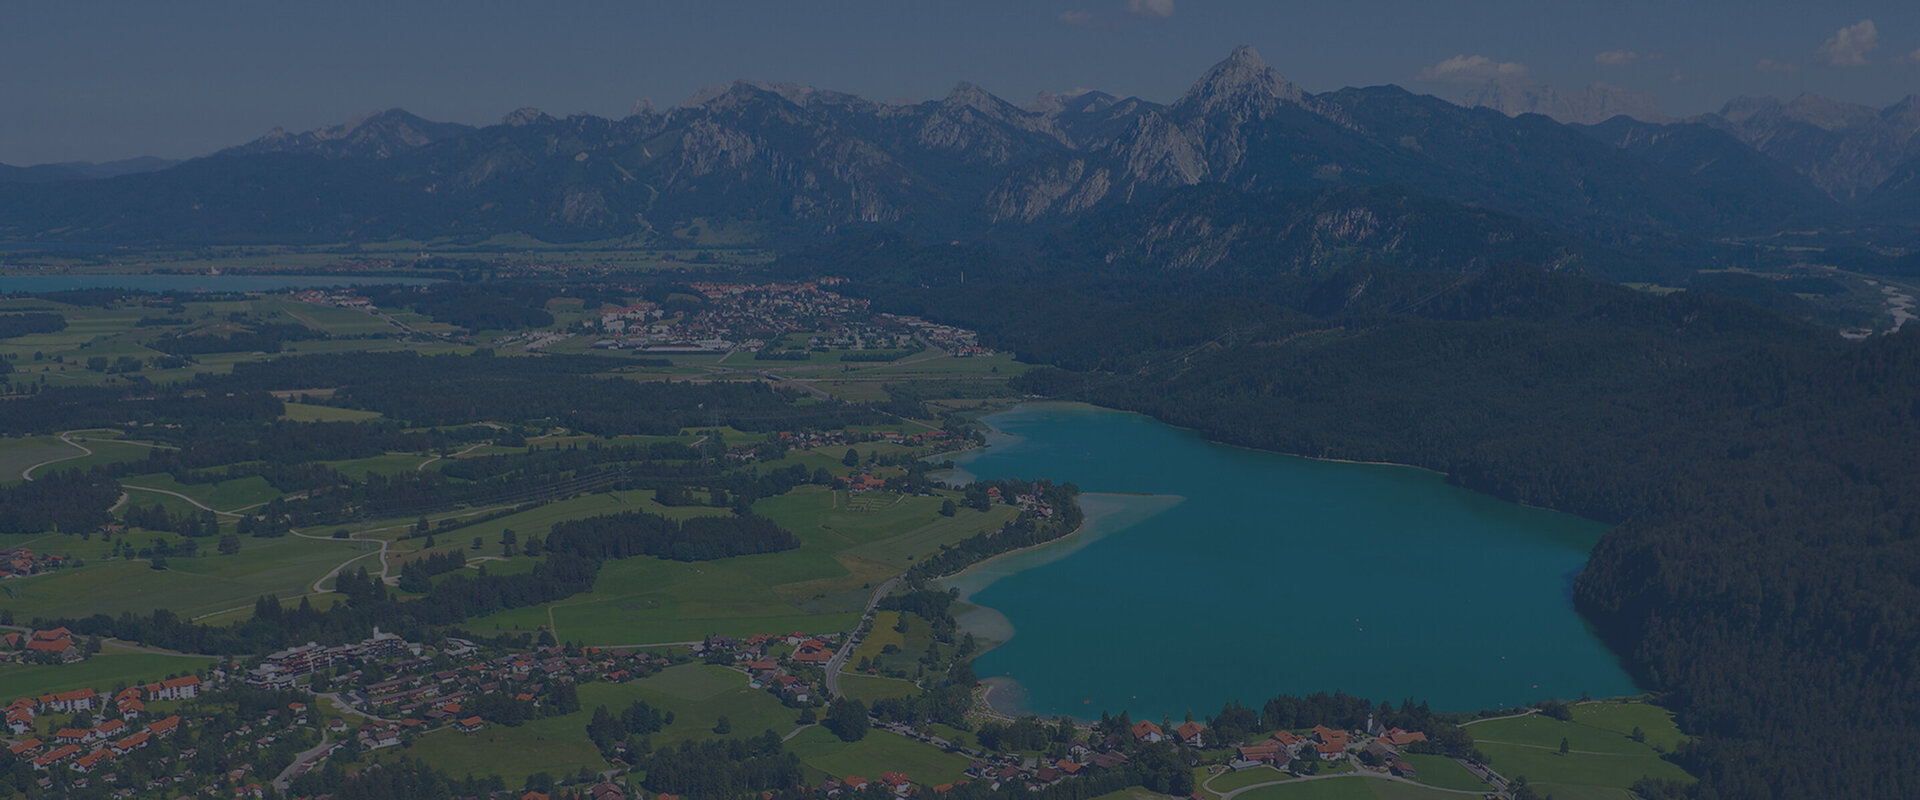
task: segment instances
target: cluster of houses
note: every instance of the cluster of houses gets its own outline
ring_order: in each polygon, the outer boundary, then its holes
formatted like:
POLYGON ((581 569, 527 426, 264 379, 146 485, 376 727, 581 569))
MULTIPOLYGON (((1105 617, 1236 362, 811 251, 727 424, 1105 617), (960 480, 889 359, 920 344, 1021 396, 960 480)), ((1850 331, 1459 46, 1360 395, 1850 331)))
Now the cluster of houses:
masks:
POLYGON ((88 654, 81 641, 66 627, 25 632, 11 631, 0 635, 0 662, 55 659, 66 664, 84 660, 88 654))
POLYGON ((1275 732, 1269 738, 1237 746, 1231 768, 1244 769, 1265 766, 1283 767, 1298 759, 1313 758, 1323 761, 1338 761, 1347 759, 1351 753, 1364 753, 1371 762, 1383 765, 1395 775, 1411 779, 1416 776, 1415 767, 1401 758, 1401 750, 1412 743, 1428 740, 1424 733, 1406 731, 1396 727, 1383 731, 1359 744, 1350 732, 1321 726, 1315 727, 1305 736, 1286 731, 1275 732))
POLYGON ((22 547, 0 548, 0 579, 23 577, 45 573, 59 568, 64 562, 64 556, 44 554, 35 554, 30 548, 22 547))
MULTIPOLYGON (((776 694, 791 705, 808 705, 821 698, 816 688, 804 678, 789 673, 788 666, 823 668, 834 658, 834 647, 823 639, 796 632, 784 635, 759 634, 740 641, 729 649, 737 661, 736 666, 748 674, 751 688, 764 688, 776 694), (779 645, 790 645, 794 650, 783 655, 773 651, 779 645)), ((715 641, 728 642, 724 637, 716 637, 702 643, 702 650, 710 653, 716 646, 715 641)))
MULTIPOLYGON (((486 724, 468 708, 474 696, 501 694, 538 705, 551 683, 576 683, 588 680, 619 683, 649 675, 668 665, 669 658, 647 650, 584 648, 573 656, 557 646, 531 652, 507 654, 488 659, 470 658, 436 668, 434 660, 417 656, 388 665, 386 680, 359 686, 362 672, 355 670, 337 679, 351 687, 341 694, 358 712, 394 721, 360 731, 370 748, 398 743, 402 734, 448 726, 467 732, 477 731, 486 724)), ((446 654, 461 649, 458 645, 441 651, 446 654)))
POLYGON ((113 719, 89 729, 61 729, 51 744, 35 737, 18 742, 9 747, 14 756, 25 759, 33 769, 46 771, 65 763, 74 772, 91 773, 108 764, 114 759, 145 747, 153 740, 170 736, 180 729, 181 717, 171 715, 137 728, 121 720, 113 719))
POLYGON ((292 297, 295 301, 316 305, 361 309, 371 308, 372 304, 368 298, 345 289, 314 289, 295 292, 292 297))
POLYGON ((882 313, 878 316, 883 320, 902 325, 946 352, 959 357, 975 357, 992 355, 994 351, 980 346, 977 332, 948 325, 930 322, 913 316, 882 313))
POLYGON ((869 318, 867 300, 844 297, 824 287, 833 281, 793 283, 727 284, 701 282, 688 285, 709 302, 704 308, 675 317, 650 301, 602 308, 596 325, 604 337, 592 346, 605 349, 633 349, 650 353, 699 353, 737 350, 758 351, 786 335, 807 332, 806 347, 842 350, 889 350, 915 347, 923 338, 956 355, 972 356, 992 353, 979 346, 977 333, 904 315, 882 314, 869 318))
POLYGON ((1050 519, 1056 511, 1040 494, 1040 487, 1037 482, 1028 492, 1015 493, 1010 499, 996 486, 989 486, 986 493, 989 501, 994 503, 1009 502, 1023 510, 1031 512, 1041 519, 1050 519))
POLYGON ((64 763, 76 772, 89 773, 118 757, 147 746, 153 739, 172 735, 181 726, 181 718, 175 714, 141 725, 138 721, 147 715, 147 702, 185 700, 199 696, 204 685, 198 675, 188 675, 126 688, 111 694, 88 688, 14 699, 5 709, 7 727, 12 736, 25 737, 9 747, 13 755, 27 760, 34 769, 47 770, 64 763), (54 714, 84 715, 98 722, 87 727, 67 725, 50 734, 50 741, 36 737, 38 717, 54 714))

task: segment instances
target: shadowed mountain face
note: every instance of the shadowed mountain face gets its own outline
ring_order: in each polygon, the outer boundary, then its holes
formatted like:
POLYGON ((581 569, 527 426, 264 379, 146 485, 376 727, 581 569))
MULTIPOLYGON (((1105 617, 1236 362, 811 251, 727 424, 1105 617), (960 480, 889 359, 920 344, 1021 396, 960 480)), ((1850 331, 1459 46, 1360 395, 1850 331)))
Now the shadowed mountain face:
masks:
POLYGON ((1753 170, 1700 170, 1687 154, 1564 126, 1538 116, 1512 118, 1387 86, 1309 95, 1243 47, 1209 70, 1177 101, 1165 105, 1089 91, 1043 96, 1024 109, 964 82, 942 100, 892 105, 799 85, 744 82, 716 86, 663 113, 643 104, 624 120, 577 116, 559 119, 525 108, 486 128, 428 122, 398 109, 306 134, 281 132, 171 169, 96 181, 0 186, 0 237, 121 242, 246 241, 324 242, 354 239, 472 237, 518 232, 558 241, 628 237, 646 241, 699 221, 740 223, 771 241, 803 240, 866 224, 894 225, 941 237, 968 238, 990 229, 1052 224, 1099 209, 1152 201, 1185 187, 1217 182, 1247 194, 1394 185, 1446 200, 1594 234, 1752 235, 1843 220, 1849 212, 1793 174, 1741 153, 1753 170))
POLYGON ((1843 201, 1867 200, 1868 207, 1879 207, 1881 190, 1913 197, 1895 178, 1900 175, 1911 176, 1920 166, 1920 95, 1912 95, 1893 105, 1880 109, 1804 94, 1785 104, 1774 98, 1738 98, 1716 113, 1695 120, 1727 131, 1756 150, 1808 177, 1816 186, 1843 201))

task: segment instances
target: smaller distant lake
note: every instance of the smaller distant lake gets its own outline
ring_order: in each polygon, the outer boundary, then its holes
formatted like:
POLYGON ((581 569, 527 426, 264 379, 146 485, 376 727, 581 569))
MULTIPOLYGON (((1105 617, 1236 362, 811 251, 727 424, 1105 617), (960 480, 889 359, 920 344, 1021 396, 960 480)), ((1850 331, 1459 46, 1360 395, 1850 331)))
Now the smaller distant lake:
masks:
POLYGON ((113 288, 157 292, 268 292, 304 288, 328 288, 387 284, 424 285, 437 282, 431 279, 367 276, 311 275, 255 275, 233 274, 205 275, 147 275, 70 274, 66 275, 0 275, 0 294, 51 292, 84 289, 113 288))

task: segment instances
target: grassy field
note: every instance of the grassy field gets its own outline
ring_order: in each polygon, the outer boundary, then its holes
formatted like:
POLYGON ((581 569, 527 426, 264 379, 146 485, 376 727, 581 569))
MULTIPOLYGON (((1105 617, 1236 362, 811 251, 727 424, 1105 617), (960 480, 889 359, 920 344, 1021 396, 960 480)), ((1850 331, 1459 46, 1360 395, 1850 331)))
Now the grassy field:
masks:
POLYGON ((849 697, 869 705, 880 699, 909 697, 919 690, 912 682, 897 679, 851 674, 843 674, 840 678, 840 685, 843 692, 849 697))
POLYGON ((383 415, 376 412, 339 408, 295 402, 285 402, 282 418, 300 422, 355 422, 379 418, 383 415))
MULTIPOLYGON (((168 608, 189 617, 251 604, 261 594, 274 593, 287 600, 309 592, 311 583, 357 552, 357 544, 288 537, 269 539, 241 538, 241 551, 233 556, 213 555, 171 559, 167 570, 155 571, 145 559, 105 561, 96 557, 108 546, 98 540, 79 542, 69 537, 59 540, 87 560, 86 565, 6 582, 14 594, 7 602, 18 618, 47 617, 80 617, 100 613, 116 615, 124 611, 147 612, 154 608, 168 608)), ((134 535, 133 542, 144 543, 149 535, 134 535)), ((61 552, 61 548, 47 546, 48 552, 61 552)))
MULTIPOLYGON (((176 481, 169 474, 157 473, 153 474, 129 476, 123 480, 123 485, 172 492, 189 497, 208 507, 223 511, 231 511, 263 504, 281 495, 263 477, 255 476, 204 484, 187 484, 176 481)), ((153 499, 154 492, 139 492, 135 489, 136 501, 144 503, 153 499)))
POLYGON ((1290 775, 1272 767, 1256 768, 1227 773, 1212 779, 1211 783, 1207 785, 1207 789, 1216 794, 1222 793, 1261 783, 1286 779, 1290 775))
POLYGON ((1473 791, 1486 791, 1490 788, 1469 770, 1453 759, 1438 755, 1406 754, 1402 758, 1416 768, 1419 782, 1437 787, 1473 791))
MULTIPOLYGON (((1632 741, 1625 734, 1579 721, 1560 721, 1536 713, 1528 716, 1475 723, 1465 729, 1475 738, 1476 746, 1492 760, 1492 767, 1510 779, 1521 776, 1540 786, 1542 792, 1563 796, 1613 797, 1643 777, 1688 781, 1693 779, 1677 766, 1661 758, 1649 745, 1632 741), (1564 756, 1557 751, 1563 738, 1571 750, 1564 756)), ((1595 717, 1611 725, 1633 720, 1652 721, 1645 710, 1599 709, 1595 717)))
MULTIPOLYGON (((805 486, 789 494, 760 501, 754 509, 798 534, 803 544, 796 550, 692 564, 637 557, 606 564, 593 591, 546 607, 516 609, 473 621, 474 631, 532 631, 551 624, 560 640, 603 645, 624 645, 697 640, 711 634, 730 635, 788 631, 827 632, 850 629, 874 586, 905 569, 907 546, 888 541, 903 537, 930 552, 942 541, 957 541, 1000 518, 968 511, 951 520, 937 515, 940 499, 892 496, 872 512, 848 507, 845 494, 805 486)), ((488 530, 487 541, 492 542, 499 527, 539 531, 545 528, 508 519, 467 530, 488 530)), ((721 513, 716 509, 675 509, 661 513, 721 513)))
POLYGON ((1672 713, 1661 707, 1646 703, 1595 702, 1578 704, 1572 707, 1573 720, 1581 724, 1629 735, 1636 727, 1642 731, 1646 744, 1659 751, 1670 752, 1689 738, 1679 730, 1672 713))
POLYGON ((787 745, 806 764, 838 778, 852 775, 875 779, 882 773, 890 771, 903 773, 916 783, 925 786, 953 783, 963 778, 969 760, 964 756, 945 752, 928 744, 885 731, 873 730, 858 742, 844 743, 823 728, 813 726, 796 736, 787 745))
POLYGON ((1302 781, 1253 789, 1236 796, 1248 800, 1377 800, 1378 796, 1372 790, 1372 783, 1386 783, 1357 777, 1302 781))
POLYGON ((101 653, 81 662, 56 665, 0 665, 0 704, 19 697, 86 688, 108 691, 120 682, 132 683, 156 680, 172 675, 196 671, 210 663, 209 659, 123 651, 107 648, 101 653))
POLYGON ((517 727, 490 725, 473 733, 462 733, 450 727, 422 736, 402 753, 452 775, 475 775, 498 774, 511 786, 521 786, 529 775, 541 772, 556 776, 570 775, 583 767, 597 771, 609 767, 585 734, 584 721, 577 730, 552 730, 541 721, 517 727))
POLYGON ((1249 790, 1237 796, 1236 800, 1459 800, 1467 795, 1376 778, 1355 776, 1325 779, 1307 780, 1249 790))
POLYGON ((579 686, 581 712, 535 720, 515 729, 494 725, 470 735, 448 729, 434 732, 418 740, 406 753, 455 775, 499 773, 512 785, 519 785, 527 775, 544 771, 557 776, 571 773, 584 766, 597 771, 609 767, 583 734, 594 708, 603 704, 616 713, 638 699, 675 715, 674 723, 650 738, 659 747, 687 740, 712 738, 717 718, 728 717, 734 738, 757 736, 770 729, 783 735, 796 727, 796 712, 783 706, 768 692, 748 688, 745 675, 720 667, 691 664, 674 666, 651 678, 620 684, 590 683, 579 686))
POLYGON ((0 484, 19 481, 21 472, 31 466, 50 460, 82 456, 83 452, 53 436, 0 438, 0 484))

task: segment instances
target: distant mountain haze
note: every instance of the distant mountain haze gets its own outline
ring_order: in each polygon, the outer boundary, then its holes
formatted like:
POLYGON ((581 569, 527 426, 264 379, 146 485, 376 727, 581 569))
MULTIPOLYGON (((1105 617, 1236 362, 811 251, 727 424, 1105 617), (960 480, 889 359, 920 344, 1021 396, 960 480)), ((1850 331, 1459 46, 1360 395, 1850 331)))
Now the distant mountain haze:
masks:
MULTIPOLYGON (((1040 95, 1022 107, 964 81, 939 101, 891 103, 796 84, 743 81, 711 87, 664 111, 642 101, 623 120, 520 109, 484 128, 424 120, 397 108, 304 134, 275 130, 258 140, 165 169, 89 180, 40 168, 0 168, 0 238, 106 242, 324 242, 523 233, 552 241, 659 240, 696 227, 720 225, 762 243, 803 241, 862 225, 892 225, 943 238, 967 238, 1003 228, 1056 224, 1102 209, 1156 202, 1183 188, 1215 183, 1247 195, 1386 186, 1591 235, 1753 236, 1872 219, 1920 223, 1915 100, 1878 110, 1804 98, 1788 103, 1740 100, 1718 115, 1682 123, 1609 119, 1574 127, 1531 113, 1512 116, 1384 86, 1310 94, 1278 74, 1250 47, 1239 47, 1168 105, 1089 90, 1040 95)), ((1574 100, 1544 93, 1526 102, 1582 120, 1611 110, 1653 116, 1630 97, 1596 89, 1574 100)))

